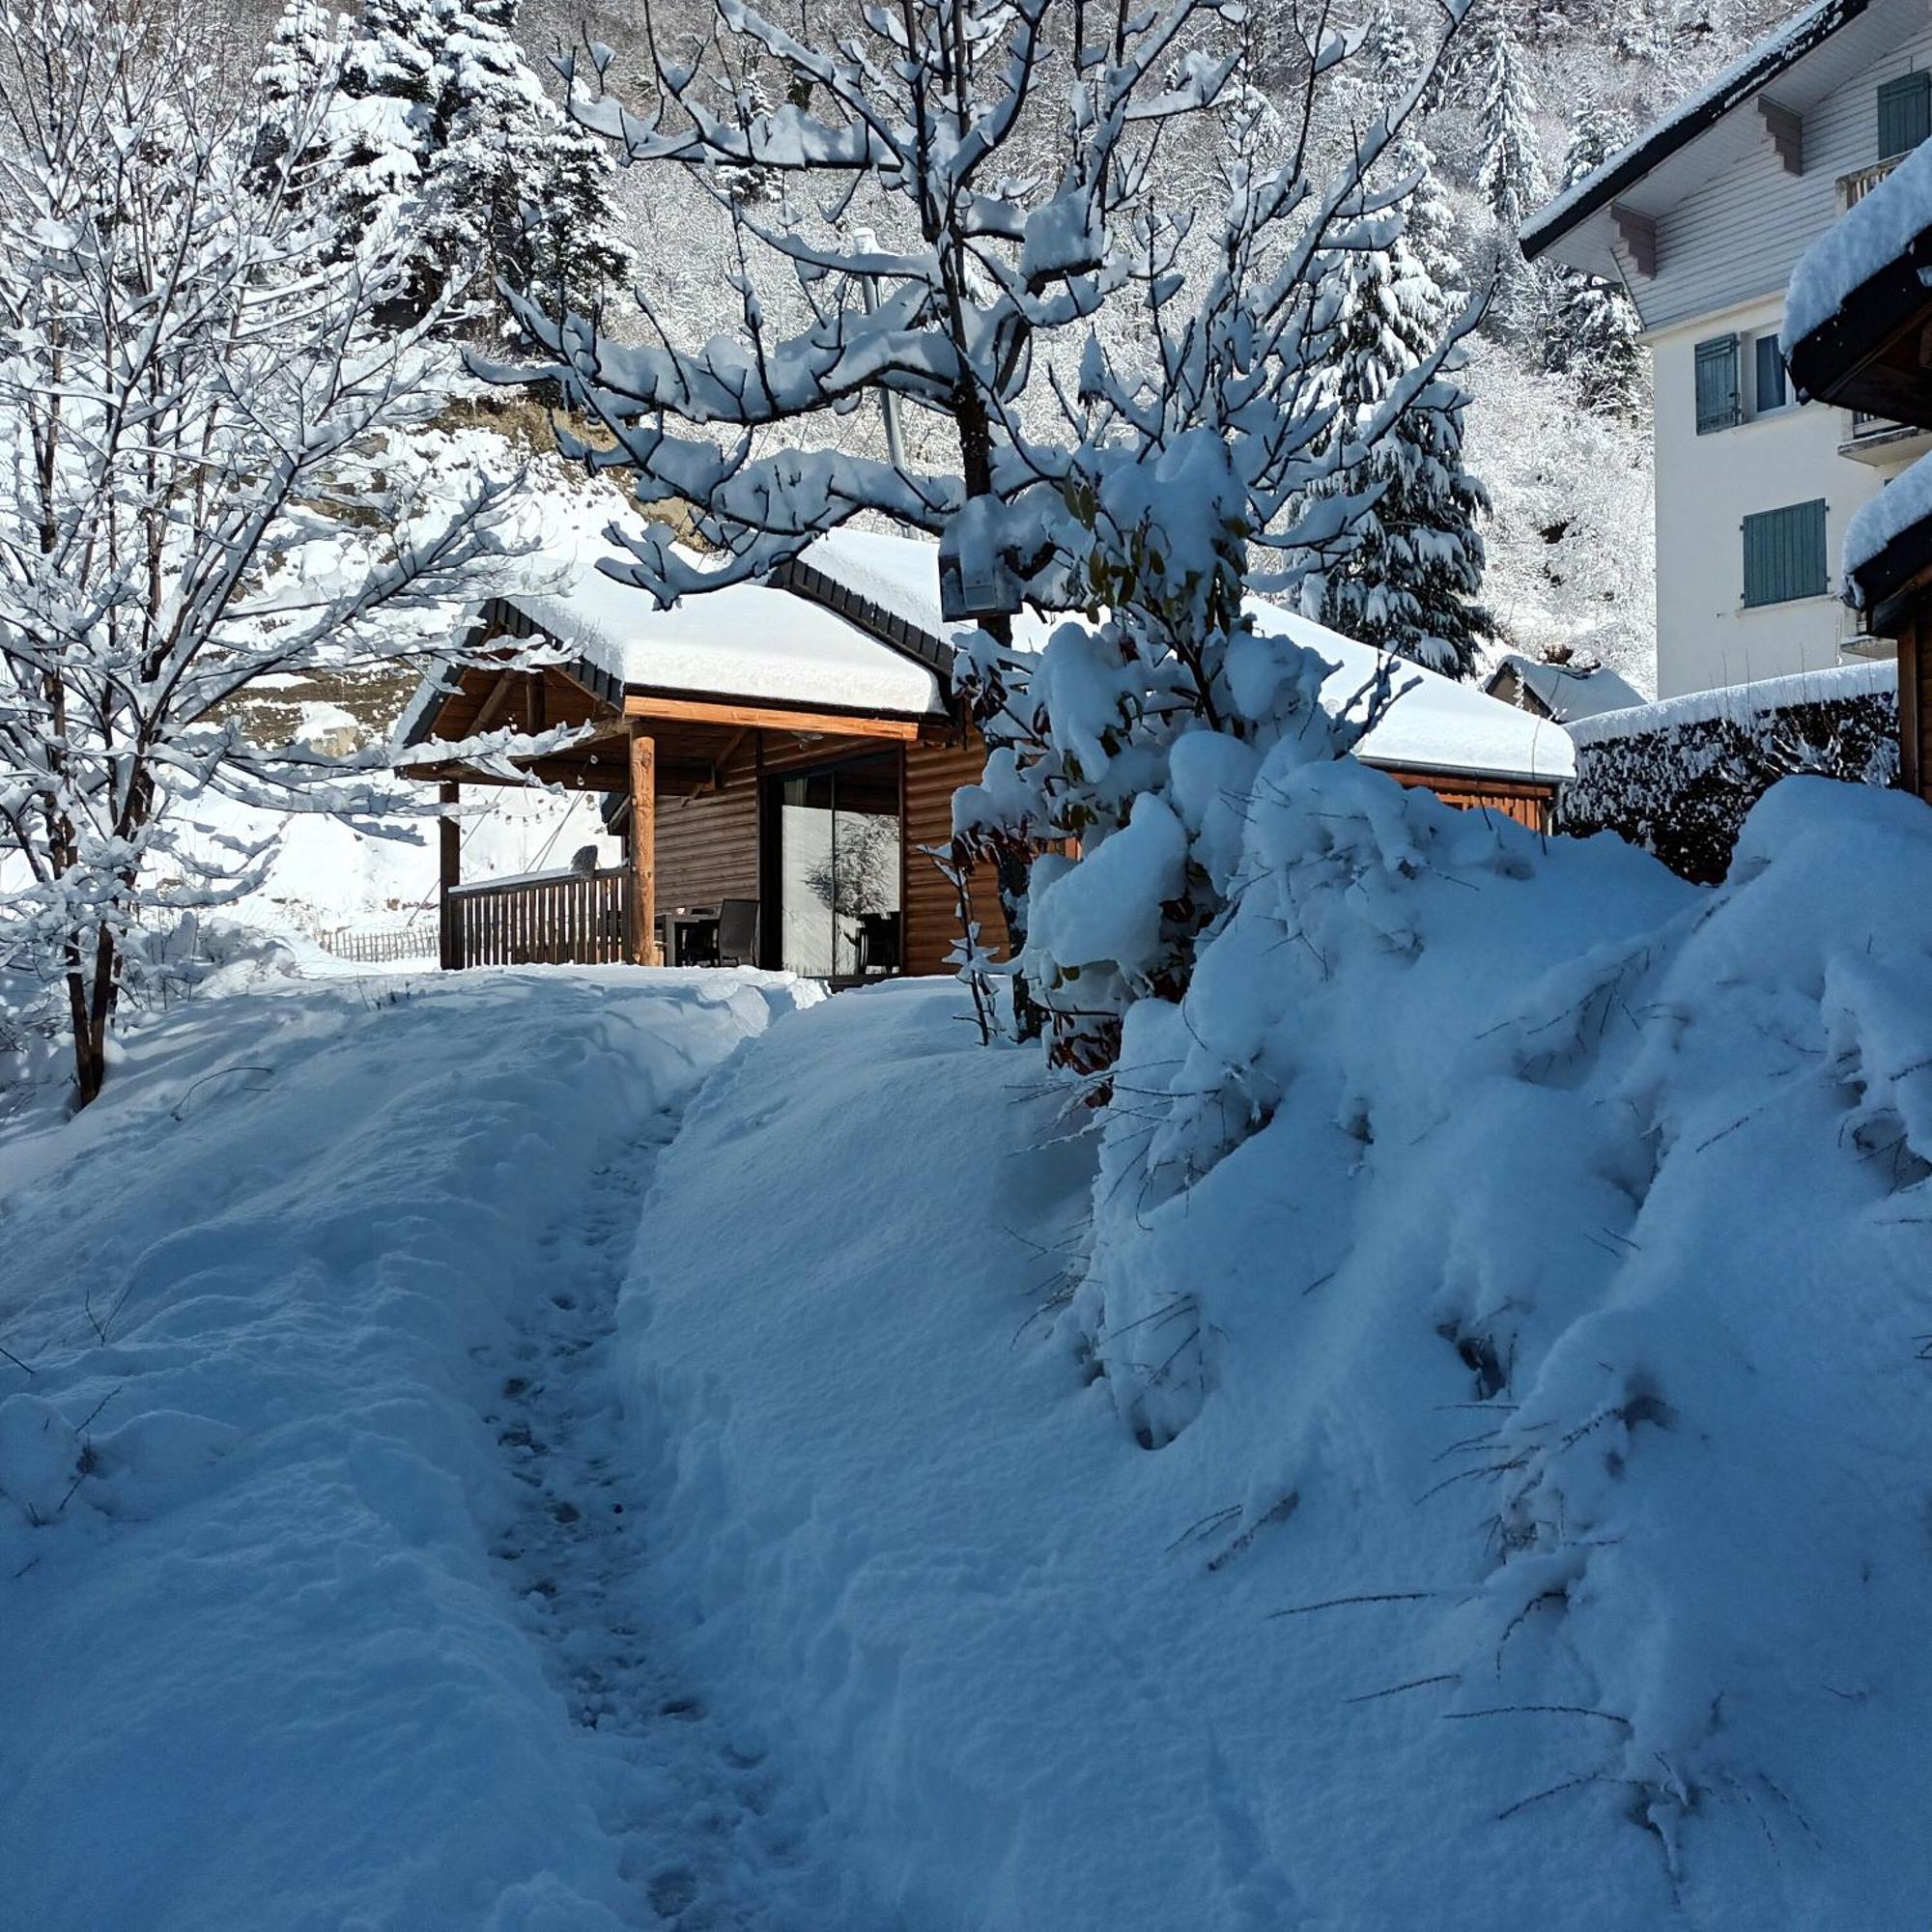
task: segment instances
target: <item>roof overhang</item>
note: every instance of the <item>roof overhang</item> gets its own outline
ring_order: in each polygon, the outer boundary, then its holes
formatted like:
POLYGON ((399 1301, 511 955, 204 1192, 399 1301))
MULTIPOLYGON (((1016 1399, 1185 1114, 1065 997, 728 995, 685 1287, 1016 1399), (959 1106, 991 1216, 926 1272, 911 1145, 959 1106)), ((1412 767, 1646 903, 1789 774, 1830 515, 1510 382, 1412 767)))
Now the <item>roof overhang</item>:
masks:
POLYGON ((1806 332, 1783 344, 1794 385, 1801 400, 1818 400, 1897 422, 1932 428, 1932 173, 1922 153, 1912 156, 1812 247, 1795 271, 1787 303, 1789 326, 1806 332))
POLYGON ((1893 30, 1894 16, 1922 10, 1922 0, 1815 0, 1702 90, 1694 94, 1583 181, 1540 210, 1520 230, 1520 246, 1530 261, 1548 253, 1567 266, 1610 279, 1649 276, 1667 265, 1657 253, 1657 224, 1690 193, 1754 151, 1768 150, 1794 173, 1803 170, 1803 120, 1807 108, 1866 70, 1893 30))
POLYGON ((1878 552, 1848 573, 1850 583, 1875 636, 1894 638, 1932 596, 1932 515, 1904 526, 1878 552))

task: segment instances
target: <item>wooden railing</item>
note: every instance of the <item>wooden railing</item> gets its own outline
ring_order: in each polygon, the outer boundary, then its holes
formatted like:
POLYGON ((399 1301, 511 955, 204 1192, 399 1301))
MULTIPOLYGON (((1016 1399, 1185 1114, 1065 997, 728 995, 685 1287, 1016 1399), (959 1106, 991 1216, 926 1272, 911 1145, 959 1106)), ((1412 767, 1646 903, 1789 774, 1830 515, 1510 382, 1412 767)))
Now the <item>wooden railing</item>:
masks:
POLYGON ((1856 205, 1893 171, 1905 156, 1898 156, 1839 178, 1837 184, 1842 208, 1847 211, 1856 205))
POLYGON ((412 962, 437 958, 439 947, 435 919, 426 912, 403 925, 373 929, 341 927, 325 929, 316 934, 320 946, 333 956, 355 963, 382 964, 412 962))
POLYGON ((622 867, 587 872, 561 872, 455 886, 447 895, 447 963, 454 967, 516 964, 594 964, 621 962, 625 958, 627 872, 622 867))

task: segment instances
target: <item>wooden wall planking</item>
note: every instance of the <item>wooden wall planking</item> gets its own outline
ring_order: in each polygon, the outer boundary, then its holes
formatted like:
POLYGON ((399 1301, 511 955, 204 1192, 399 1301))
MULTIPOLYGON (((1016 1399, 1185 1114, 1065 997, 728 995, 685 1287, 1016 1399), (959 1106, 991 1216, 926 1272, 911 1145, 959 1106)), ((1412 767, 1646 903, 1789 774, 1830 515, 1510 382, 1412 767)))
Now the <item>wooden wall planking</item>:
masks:
MULTIPOLYGON (((946 959, 959 934, 959 917, 954 890, 921 846, 946 846, 951 840, 952 794, 960 786, 980 780, 986 754, 977 736, 961 744, 928 744, 909 748, 906 755, 903 892, 904 971, 915 976, 950 972, 946 959)), ((982 867, 972 877, 972 903, 982 944, 997 956, 1005 955, 1006 927, 991 868, 982 867)))

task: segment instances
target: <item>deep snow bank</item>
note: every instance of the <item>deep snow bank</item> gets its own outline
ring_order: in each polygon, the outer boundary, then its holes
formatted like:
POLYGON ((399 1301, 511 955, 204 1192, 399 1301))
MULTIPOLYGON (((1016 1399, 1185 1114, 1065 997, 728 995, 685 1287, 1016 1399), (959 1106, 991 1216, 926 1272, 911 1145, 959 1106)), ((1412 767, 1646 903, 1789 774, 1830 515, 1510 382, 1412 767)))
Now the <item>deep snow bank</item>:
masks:
POLYGON ((577 1932, 653 1921, 636 1845, 677 1838, 688 1801, 571 1720, 530 1636, 546 1610, 507 1592, 491 1548, 520 1500, 489 1413, 521 1303, 586 1292, 585 1190, 592 1168, 647 1158, 698 1081, 802 993, 772 975, 667 976, 611 969, 358 983, 204 1000, 138 1036, 104 1098, 73 1124, 0 1142, 0 1839, 8 1848, 0 1922, 87 1932, 482 1927, 577 1932))
POLYGON ((1913 801, 1805 781, 1777 788, 1747 828, 1732 887, 1700 895, 1613 840, 1541 845, 1337 766, 1278 859, 1288 899, 1257 890, 1205 960, 1190 1010, 1138 1007, 1104 1151, 1080 1136, 1031 1051, 980 1051, 945 986, 867 992, 780 1028, 708 1091, 666 1160, 627 1309, 640 1410, 669 1491, 653 1586, 683 1599, 716 1688, 768 1708, 774 1747, 815 1772, 870 1881, 915 1923, 965 1927, 1626 1928, 1918 1925, 1932 1883, 1926 1487, 1932 1453, 1925 1225, 1932 1216, 1932 821, 1913 801))

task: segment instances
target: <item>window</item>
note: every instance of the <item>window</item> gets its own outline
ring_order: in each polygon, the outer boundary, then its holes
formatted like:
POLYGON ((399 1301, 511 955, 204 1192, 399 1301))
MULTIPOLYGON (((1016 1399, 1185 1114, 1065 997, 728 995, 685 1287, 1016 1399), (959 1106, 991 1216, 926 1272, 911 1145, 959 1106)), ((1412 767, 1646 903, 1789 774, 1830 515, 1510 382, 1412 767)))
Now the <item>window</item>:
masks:
POLYGON ((1932 71, 1920 71, 1883 83, 1877 93, 1879 161, 1891 159, 1910 152, 1932 135, 1932 71))
POLYGON ((1755 342, 1755 376, 1753 412, 1760 415, 1785 408, 1789 399, 1785 367, 1781 355, 1779 339, 1776 334, 1758 336, 1755 342))
POLYGON ((1695 398, 1697 434, 1702 435, 1733 426, 1742 419, 1739 376, 1739 338, 1734 334, 1697 344, 1695 351, 1695 398))
POLYGON ((1748 608, 1823 595, 1827 592, 1826 500, 1821 499, 1745 517, 1743 522, 1744 603, 1748 608))

